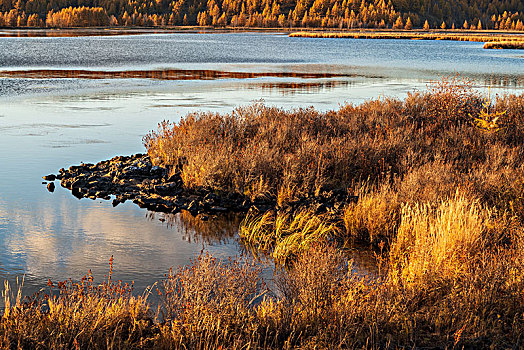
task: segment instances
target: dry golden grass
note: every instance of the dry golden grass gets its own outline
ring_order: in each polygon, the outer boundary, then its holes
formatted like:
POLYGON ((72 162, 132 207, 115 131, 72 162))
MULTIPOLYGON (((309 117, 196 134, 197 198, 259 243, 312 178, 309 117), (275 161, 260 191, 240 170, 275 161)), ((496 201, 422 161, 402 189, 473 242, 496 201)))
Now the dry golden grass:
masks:
POLYGON ((496 41, 492 42, 486 42, 483 47, 485 49, 524 49, 524 41, 496 41))
POLYGON ((344 210, 342 217, 347 234, 350 238, 354 238, 376 244, 382 242, 386 243, 395 237, 400 216, 400 202, 398 198, 398 193, 392 190, 388 184, 384 184, 378 189, 373 189, 365 185, 360 188, 356 194, 359 198, 357 202, 348 204, 344 210))
POLYGON ((275 213, 270 211, 262 214, 258 214, 249 213, 241 224, 239 233, 245 244, 249 247, 254 249, 255 254, 259 251, 266 253, 270 253, 272 258, 278 263, 284 264, 309 249, 311 245, 327 241, 339 235, 339 228, 325 215, 317 215, 309 210, 302 210, 291 214, 275 213))
MULTIPOLYGON (((245 243, 271 255, 278 262, 286 263, 276 273, 272 290, 267 287, 256 264, 238 258, 224 262, 205 254, 157 283, 161 301, 157 319, 145 298, 133 296, 129 288, 109 280, 94 286, 89 275, 78 283, 62 282, 59 289, 24 300, 13 294, 0 321, 0 346, 4 348, 134 348, 235 349, 258 348, 284 349, 473 348, 521 348, 524 322, 524 96, 507 95, 491 101, 472 91, 466 81, 447 79, 431 87, 428 92, 411 94, 403 101, 392 99, 370 101, 358 106, 347 105, 324 114, 311 109, 288 111, 256 105, 225 115, 207 114, 189 115, 178 125, 165 123, 144 139, 152 159, 184 174, 185 186, 204 186, 218 190, 243 192, 252 198, 271 197, 281 205, 304 196, 314 197, 339 187, 359 195, 357 203, 347 203, 341 212, 319 215, 310 209, 250 214, 241 225, 241 235, 245 243), (353 264, 345 257, 342 243, 356 238, 381 247, 379 275, 363 277, 354 272, 353 264)), ((189 230, 200 229, 198 222, 182 218, 189 230)))
POLYGON ((291 37, 319 38, 339 38, 362 39, 396 39, 419 40, 441 40, 462 41, 485 42, 484 49, 517 49, 523 47, 521 35, 499 34, 493 34, 449 32, 449 33, 438 32, 434 33, 427 33, 404 31, 390 31, 386 32, 374 31, 372 32, 295 32, 288 35, 291 37))
POLYGON ((109 278, 100 285, 95 285, 91 275, 85 276, 78 282, 67 281, 59 282, 56 286, 49 282, 49 292, 45 293, 41 292, 29 298, 22 299, 19 294, 14 299, 6 283, 4 294, 6 308, 0 322, 0 347, 5 348, 37 349, 86 348, 137 348, 148 345, 153 323, 149 311, 149 306, 145 298, 132 295, 132 288, 126 284, 111 282, 111 269, 109 278))
POLYGON ((489 242, 497 241, 497 237, 486 237, 489 230, 494 224, 493 212, 488 208, 483 208, 478 201, 471 200, 457 193, 454 198, 435 203, 419 203, 403 206, 401 223, 393 246, 390 252, 392 261, 395 266, 400 266, 403 281, 410 281, 422 278, 427 275, 435 276, 439 273, 453 277, 467 267, 465 263, 486 248, 489 242))
POLYGON ((319 349, 352 348, 366 349, 419 347, 446 348, 505 348, 520 344, 523 327, 524 260, 522 227, 505 223, 495 226, 510 231, 511 243, 484 244, 483 238, 489 237, 490 233, 479 228, 479 223, 492 218, 481 213, 482 207, 459 195, 435 208, 419 207, 402 210, 407 221, 402 238, 392 244, 392 253, 400 247, 408 254, 391 253, 392 264, 384 260, 386 268, 382 274, 369 278, 354 273, 352 264, 340 250, 328 245, 313 244, 299 255, 288 268, 278 270, 272 291, 261 280, 260 269, 254 264, 241 259, 234 259, 224 262, 208 255, 201 255, 189 265, 173 272, 157 285, 161 300, 158 319, 154 322, 145 300, 113 288, 96 288, 85 294, 78 284, 70 284, 59 297, 36 296, 25 302, 14 301, 0 321, 0 337, 3 348, 49 349, 74 348, 233 349, 257 348, 270 349, 315 348, 319 349), (423 232, 413 232, 416 219, 431 225, 431 238, 426 242, 422 242, 423 232), (423 262, 416 248, 429 253, 428 262, 423 262), (452 222, 452 215, 460 216, 460 224, 452 222), (51 300, 48 311, 41 310, 51 300))

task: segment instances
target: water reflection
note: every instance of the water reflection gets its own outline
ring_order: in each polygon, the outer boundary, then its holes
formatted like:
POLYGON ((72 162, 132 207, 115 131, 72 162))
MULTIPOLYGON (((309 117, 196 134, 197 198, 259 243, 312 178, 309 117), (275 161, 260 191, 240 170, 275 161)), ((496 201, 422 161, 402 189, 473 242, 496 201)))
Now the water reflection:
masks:
POLYGON ((219 215, 214 215, 210 216, 204 215, 193 216, 188 212, 184 210, 176 214, 148 212, 147 216, 148 220, 157 220, 166 225, 166 227, 177 230, 181 234, 183 239, 190 243, 201 243, 214 244, 227 243, 237 235, 240 223, 243 219, 243 215, 235 213, 230 213, 219 215))
POLYGON ((250 87, 252 89, 259 89, 265 92, 271 93, 275 90, 284 95, 294 95, 298 93, 318 93, 323 92, 330 91, 337 88, 348 88, 356 83, 344 80, 335 80, 333 81, 302 82, 279 82, 263 83, 255 85, 250 87))
MULTIPOLYGON (((135 35, 146 34, 158 34, 175 33, 181 31, 168 30, 142 29, 85 29, 82 28, 78 29, 12 29, 0 31, 0 37, 34 38, 37 37, 78 37, 101 36, 135 35)), ((192 31, 183 31, 187 33, 192 31)))
POLYGON ((167 80, 204 80, 227 79, 249 79, 265 77, 315 79, 356 76, 347 74, 304 72, 245 72, 206 70, 172 69, 156 70, 138 70, 116 71, 67 70, 65 69, 55 70, 49 70, 26 70, 0 71, 0 77, 17 78, 46 79, 144 79, 167 80))

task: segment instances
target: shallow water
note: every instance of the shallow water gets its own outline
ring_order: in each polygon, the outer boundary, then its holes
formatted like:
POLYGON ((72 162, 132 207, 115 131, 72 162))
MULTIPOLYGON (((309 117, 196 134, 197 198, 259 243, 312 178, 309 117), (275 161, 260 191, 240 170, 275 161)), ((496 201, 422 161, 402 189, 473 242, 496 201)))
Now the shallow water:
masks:
MULTIPOLYGON (((473 80, 476 86, 483 89, 490 87, 492 93, 521 92, 524 82, 524 58, 516 51, 482 50, 482 43, 434 41, 326 39, 290 38, 281 34, 261 33, 231 33, 227 34, 169 34, 69 37, 0 37, 0 212, 0 279, 12 280, 25 274, 25 292, 30 293, 44 287, 48 279, 57 280, 82 277, 90 268, 99 279, 107 274, 109 257, 114 256, 114 278, 134 283, 138 292, 163 277, 170 267, 185 264, 203 249, 224 258, 244 251, 236 236, 234 221, 201 223, 181 214, 163 221, 163 215, 150 213, 130 203, 112 207, 111 202, 76 198, 59 186, 50 194, 42 183, 42 176, 81 162, 95 162, 115 156, 143 152, 141 137, 164 119, 175 121, 190 111, 227 112, 238 106, 261 100, 268 104, 289 108, 313 106, 321 110, 333 109, 344 103, 358 103, 367 99, 387 96, 402 97, 414 89, 424 89, 429 81, 457 72, 473 80), (215 71, 203 76, 195 71, 215 71)), ((374 271, 370 253, 353 254, 363 273, 374 271)))

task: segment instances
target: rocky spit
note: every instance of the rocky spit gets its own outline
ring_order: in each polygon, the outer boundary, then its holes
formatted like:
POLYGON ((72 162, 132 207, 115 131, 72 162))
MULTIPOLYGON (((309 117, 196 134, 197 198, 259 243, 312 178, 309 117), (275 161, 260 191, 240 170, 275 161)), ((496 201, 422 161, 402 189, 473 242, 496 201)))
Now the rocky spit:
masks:
POLYGON ((358 199, 353 196, 349 196, 345 190, 325 191, 319 196, 308 197, 288 203, 283 207, 278 206, 275 198, 265 196, 251 200, 248 196, 240 193, 222 192, 203 188, 195 189, 185 189, 180 173, 171 174, 169 170, 163 167, 153 165, 149 156, 141 153, 129 156, 119 156, 94 164, 83 163, 79 165, 72 166, 67 169, 62 168, 57 175, 51 174, 43 177, 50 193, 54 190, 54 181, 59 180, 62 187, 69 189, 76 198, 83 198, 112 200, 113 207, 130 199, 140 207, 153 211, 168 213, 176 213, 182 210, 186 210, 196 217, 200 213, 202 219, 207 219, 208 215, 213 215, 229 212, 245 212, 252 210, 263 212, 270 210, 289 211, 304 207, 312 208, 318 213, 329 212, 334 213, 340 211, 346 203, 358 199))

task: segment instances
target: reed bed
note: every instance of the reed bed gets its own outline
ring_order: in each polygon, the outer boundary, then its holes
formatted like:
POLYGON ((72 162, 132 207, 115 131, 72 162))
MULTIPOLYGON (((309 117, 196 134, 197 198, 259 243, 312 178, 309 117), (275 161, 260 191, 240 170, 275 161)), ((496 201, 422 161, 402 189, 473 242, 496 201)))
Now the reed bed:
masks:
POLYGON ((483 48, 486 49, 524 49, 524 41, 496 41, 494 42, 487 42, 485 43, 483 48))
MULTIPOLYGON (((496 42, 501 43, 501 47, 488 47, 484 46, 484 48, 519 48, 523 39, 523 35, 497 34, 490 35, 478 33, 460 33, 454 32, 446 33, 440 32, 434 33, 412 32, 408 31, 382 32, 312 32, 307 32, 296 32, 288 34, 291 37, 319 38, 340 38, 363 39, 395 39, 418 40, 443 40, 462 41, 483 42, 487 43, 496 42), (509 47, 502 47, 502 42, 509 47)), ((495 45, 491 43, 489 46, 495 45)))
POLYGON ((254 254, 263 253, 271 253, 271 257, 278 263, 285 264, 311 247, 312 245, 328 241, 338 236, 339 229, 336 224, 327 218, 326 215, 317 215, 309 210, 303 210, 298 212, 290 214, 267 212, 261 215, 250 213, 246 216, 240 226, 240 234, 244 241, 249 247, 254 249, 254 254))

